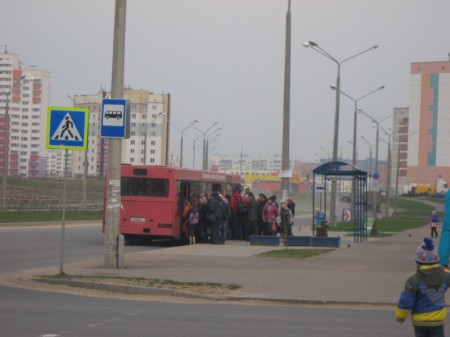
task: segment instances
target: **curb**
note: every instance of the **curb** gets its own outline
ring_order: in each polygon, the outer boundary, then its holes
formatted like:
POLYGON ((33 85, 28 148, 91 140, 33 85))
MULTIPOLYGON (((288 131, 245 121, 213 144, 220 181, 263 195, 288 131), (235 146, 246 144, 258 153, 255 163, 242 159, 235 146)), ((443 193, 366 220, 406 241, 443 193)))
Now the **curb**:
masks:
POLYGON ((291 299, 261 297, 241 296, 219 296, 200 294, 187 291, 183 291, 165 288, 147 287, 108 283, 103 283, 84 281, 60 280, 34 277, 30 279, 33 281, 55 285, 64 285, 76 288, 104 291, 129 295, 142 295, 165 296, 207 300, 217 302, 240 302, 279 305, 303 305, 326 306, 353 306, 392 307, 397 304, 393 302, 369 302, 347 301, 325 300, 291 299))

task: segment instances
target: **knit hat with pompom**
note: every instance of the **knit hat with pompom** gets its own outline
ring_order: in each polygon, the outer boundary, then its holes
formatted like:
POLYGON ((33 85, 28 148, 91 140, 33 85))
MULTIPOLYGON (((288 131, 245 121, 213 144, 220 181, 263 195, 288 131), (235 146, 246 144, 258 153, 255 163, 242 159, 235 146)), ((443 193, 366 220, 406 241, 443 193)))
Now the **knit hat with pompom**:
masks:
POLYGON ((435 264, 439 262, 439 257, 433 241, 432 239, 425 237, 427 238, 424 238, 423 242, 418 248, 416 254, 416 260, 417 264, 421 265, 426 264, 435 264))

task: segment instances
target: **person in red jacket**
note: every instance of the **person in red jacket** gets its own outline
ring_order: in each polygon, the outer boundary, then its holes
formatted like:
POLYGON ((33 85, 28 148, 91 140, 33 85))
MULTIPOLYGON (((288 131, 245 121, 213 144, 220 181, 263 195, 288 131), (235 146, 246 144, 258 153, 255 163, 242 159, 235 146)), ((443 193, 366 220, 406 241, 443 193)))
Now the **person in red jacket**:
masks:
POLYGON ((238 189, 234 189, 230 202, 231 216, 231 221, 233 224, 232 237, 233 239, 242 240, 244 239, 244 223, 247 210, 247 201, 243 198, 238 189))

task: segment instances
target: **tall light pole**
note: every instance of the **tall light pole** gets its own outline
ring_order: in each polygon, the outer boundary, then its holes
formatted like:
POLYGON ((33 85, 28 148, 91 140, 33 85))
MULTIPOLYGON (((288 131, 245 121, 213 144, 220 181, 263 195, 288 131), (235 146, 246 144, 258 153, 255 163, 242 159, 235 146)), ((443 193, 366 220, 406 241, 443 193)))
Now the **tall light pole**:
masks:
POLYGON ((16 81, 8 92, 6 92, 6 102, 4 120, 4 151, 3 162, 2 197, 2 208, 5 209, 6 207, 6 187, 8 171, 9 157, 9 100, 11 92, 25 79, 25 74, 16 81))
MULTIPOLYGON (((337 161, 338 151, 339 127, 340 98, 340 75, 341 65, 346 62, 374 49, 378 48, 378 45, 375 45, 369 48, 340 61, 338 60, 322 48, 314 41, 304 42, 303 45, 305 47, 309 47, 320 54, 337 64, 337 75, 335 89, 336 87, 335 110, 334 137, 333 146, 333 161, 337 161)), ((331 223, 336 223, 336 180, 333 178, 331 188, 330 213, 330 219, 331 223)))
POLYGON ((207 145, 208 147, 207 140, 207 135, 211 132, 212 135, 222 129, 221 127, 214 130, 211 129, 219 123, 216 121, 208 128, 204 132, 199 129, 200 128, 195 127, 195 129, 201 133, 203 137, 203 141, 202 168, 203 170, 207 170, 208 166, 208 152, 207 145))
POLYGON ((289 179, 292 175, 289 170, 290 169, 289 164, 290 126, 290 84, 291 62, 291 0, 288 0, 288 9, 286 15, 285 47, 284 83, 283 115, 282 144, 282 162, 281 169, 283 173, 281 179, 281 192, 282 198, 287 198, 289 191, 289 179))
POLYGON ((153 123, 162 116, 166 115, 164 114, 166 113, 161 112, 159 113, 158 113, 156 117, 155 117, 148 123, 147 124, 145 128, 145 132, 144 137, 145 135, 144 142, 144 152, 143 161, 143 165, 146 165, 147 144, 147 142, 148 134, 147 136, 148 129, 152 124, 153 123))
MULTIPOLYGON (((207 136, 206 134, 205 151, 204 158, 204 162, 203 166, 206 171, 208 169, 208 165, 209 159, 210 150, 212 150, 209 145, 210 145, 210 140, 208 139, 214 135, 219 137, 220 133, 218 135, 217 132, 218 132, 223 128, 221 127, 214 130, 211 130, 209 134, 207 136)), ((211 141, 213 141, 217 138, 215 138, 211 141)))
POLYGON ((385 217, 388 217, 389 213, 390 190, 391 188, 391 171, 392 167, 391 146, 391 134, 388 132, 384 131, 385 135, 388 136, 388 143, 387 141, 388 149, 387 163, 388 167, 387 170, 386 193, 386 202, 385 213, 385 217))
POLYGON ((330 160, 330 154, 332 154, 325 149, 326 148, 321 147, 320 149, 327 154, 327 160, 330 160))
POLYGON ((209 159, 210 151, 215 149, 216 147, 217 146, 211 147, 210 145, 217 140, 220 135, 220 133, 216 133, 222 129, 223 128, 218 128, 206 136, 206 141, 205 160, 206 170, 207 168, 209 159))
POLYGON ((342 162, 343 160, 343 150, 352 145, 352 141, 348 140, 347 139, 347 144, 345 146, 341 147, 340 148, 340 158, 342 162))
POLYGON ((380 123, 393 116, 393 114, 391 114, 380 120, 377 120, 370 115, 362 109, 359 108, 356 110, 372 120, 372 123, 375 128, 376 126, 376 140, 375 169, 375 173, 379 174, 378 169, 379 169, 378 156, 379 139, 379 135, 380 123))
MULTIPOLYGON (((379 175, 378 170, 378 158, 379 138, 379 133, 380 123, 385 120, 391 117, 392 117, 393 113, 384 118, 378 121, 373 118, 373 117, 363 110, 359 108, 358 107, 357 111, 367 117, 371 119, 373 126, 376 126, 377 130, 376 131, 376 149, 375 168, 375 172, 378 176, 379 175)), ((373 207, 374 219, 376 219, 377 213, 377 204, 378 194, 377 194, 375 182, 377 181, 378 177, 373 175, 372 174, 373 190, 373 201, 374 205, 373 207)))
MULTIPOLYGON (((381 86, 376 89, 371 91, 364 95, 357 98, 355 98, 341 90, 340 93, 354 102, 354 110, 353 131, 353 144, 352 161, 352 165, 356 166, 356 160, 357 138, 357 124, 358 106, 358 102, 372 94, 380 90, 384 89, 384 86, 381 86)), ((336 90, 336 86, 332 85, 331 84, 331 89, 336 90)))
POLYGON ((360 137, 369 145, 369 159, 370 157, 369 166, 369 172, 371 175, 372 171, 372 148, 373 148, 371 143, 363 136, 360 137))
POLYGON ((181 130, 181 136, 180 153, 180 168, 184 167, 183 166, 183 136, 185 131, 192 127, 196 124, 200 122, 200 119, 197 119, 189 123, 189 125, 185 127, 185 128, 181 130))

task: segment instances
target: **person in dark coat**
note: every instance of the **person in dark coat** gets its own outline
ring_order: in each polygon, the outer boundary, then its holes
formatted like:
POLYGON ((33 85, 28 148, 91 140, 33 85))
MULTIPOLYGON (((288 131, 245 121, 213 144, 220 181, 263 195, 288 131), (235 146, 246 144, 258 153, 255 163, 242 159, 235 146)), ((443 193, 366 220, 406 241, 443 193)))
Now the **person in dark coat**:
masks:
POLYGON ((250 191, 248 194, 247 204, 248 218, 248 232, 247 230, 248 235, 246 239, 247 239, 248 242, 250 239, 249 235, 257 235, 258 233, 258 203, 256 202, 254 194, 250 191))
POLYGON ((201 243, 205 243, 209 242, 208 233, 209 227, 209 223, 207 219, 208 204, 208 200, 205 193, 201 193, 199 196, 198 204, 199 210, 199 224, 197 227, 198 234, 197 235, 199 239, 198 241, 201 243))
POLYGON ((221 220, 220 211, 220 204, 221 200, 219 196, 218 192, 213 192, 208 202, 207 207, 207 219, 211 232, 211 243, 216 244, 221 243, 220 236, 220 230, 219 225, 221 220))
POLYGON ((262 216, 262 212, 264 207, 267 202, 267 198, 265 194, 261 193, 259 194, 258 207, 258 227, 257 232, 258 230, 258 235, 263 235, 264 223, 262 216))

